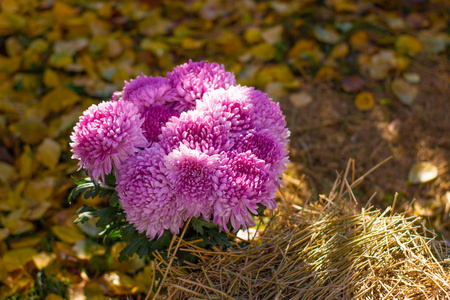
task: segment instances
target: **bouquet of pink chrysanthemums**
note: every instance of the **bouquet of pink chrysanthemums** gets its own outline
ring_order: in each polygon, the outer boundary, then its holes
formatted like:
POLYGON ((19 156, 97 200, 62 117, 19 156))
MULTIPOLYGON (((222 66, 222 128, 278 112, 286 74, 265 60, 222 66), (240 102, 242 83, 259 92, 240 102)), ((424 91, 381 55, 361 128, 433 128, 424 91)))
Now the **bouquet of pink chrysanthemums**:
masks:
MULTIPOLYGON (((261 208, 275 209, 274 193, 281 183, 281 172, 288 160, 286 146, 289 133, 278 103, 274 102, 264 93, 251 87, 237 85, 233 73, 226 72, 223 66, 214 63, 190 61, 177 67, 165 77, 154 77, 142 75, 126 83, 123 90, 113 94, 112 100, 93 105, 84 112, 71 135, 73 156, 88 173, 93 182, 84 182, 75 195, 87 188, 110 191, 115 201, 112 205, 118 209, 96 213, 94 209, 85 207, 78 212, 85 219, 89 217, 105 217, 101 225, 107 227, 114 222, 113 217, 104 215, 112 213, 120 217, 116 223, 125 222, 133 226, 141 236, 146 236, 146 240, 156 240, 166 233, 177 234, 189 218, 196 218, 195 227, 216 228, 217 232, 244 229, 255 224, 253 218, 261 208)), ((124 227, 117 224, 116 231, 124 227)))

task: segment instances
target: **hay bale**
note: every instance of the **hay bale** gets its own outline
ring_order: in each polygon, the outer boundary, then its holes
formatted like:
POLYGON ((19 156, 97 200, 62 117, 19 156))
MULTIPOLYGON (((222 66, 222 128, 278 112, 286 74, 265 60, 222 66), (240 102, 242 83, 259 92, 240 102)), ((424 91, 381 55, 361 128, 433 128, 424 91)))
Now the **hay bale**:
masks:
POLYGON ((281 210, 272 219, 261 236, 245 247, 234 247, 226 250, 218 249, 208 251, 181 240, 178 251, 187 251, 199 258, 199 263, 181 266, 167 263, 161 256, 156 256, 155 272, 167 275, 162 284, 167 291, 166 299, 450 299, 449 249, 445 243, 437 240, 435 235, 424 227, 420 217, 407 217, 403 214, 393 214, 390 207, 383 212, 372 208, 355 213, 357 206, 352 200, 351 186, 343 179, 340 191, 334 188, 329 197, 308 208, 298 207, 297 211, 281 210))

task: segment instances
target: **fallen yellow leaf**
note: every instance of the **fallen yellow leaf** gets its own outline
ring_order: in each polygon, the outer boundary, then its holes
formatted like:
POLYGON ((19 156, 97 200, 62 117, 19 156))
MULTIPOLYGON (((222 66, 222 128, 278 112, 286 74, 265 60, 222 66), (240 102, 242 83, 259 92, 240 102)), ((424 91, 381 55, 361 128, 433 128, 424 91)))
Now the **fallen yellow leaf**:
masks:
POLYGON ((283 30, 283 26, 281 25, 277 25, 275 26, 265 30, 261 33, 261 37, 262 37, 264 41, 270 44, 274 45, 282 40, 283 30))
POLYGON ((80 100, 80 96, 72 90, 62 87, 56 87, 56 88, 44 96, 41 100, 42 106, 49 111, 54 112, 58 112, 74 104, 80 100))
POLYGON ((49 68, 48 68, 44 71, 43 80, 44 84, 48 87, 55 87, 59 85, 60 83, 58 74, 53 70, 49 68))
POLYGON ((300 92, 293 94, 290 95, 289 99, 291 103, 295 108, 299 108, 307 105, 313 101, 313 99, 311 95, 307 92, 303 91, 301 92, 300 92))
POLYGON ((332 0, 331 2, 335 11, 338 12, 354 12, 357 8, 357 7, 353 1, 349 0, 332 0))
POLYGON ((276 51, 274 46, 270 44, 266 43, 262 43, 257 45, 256 45, 251 48, 251 54, 255 57, 262 60, 270 60, 274 58, 275 56, 276 51))
POLYGON ((98 15, 102 17, 103 18, 107 19, 111 17, 113 13, 113 4, 111 3, 102 3, 100 8, 97 11, 98 15))
POLYGON ((3 240, 8 237, 10 233, 8 229, 6 228, 0 228, 0 240, 3 240))
POLYGON ((8 184, 13 181, 17 179, 18 175, 17 171, 16 170, 12 165, 2 161, 0 161, 0 182, 3 182, 4 184, 8 184))
POLYGON ((450 43, 450 35, 447 33, 442 33, 444 32, 439 33, 433 32, 433 30, 427 31, 429 30, 425 30, 418 33, 418 38, 422 45, 423 52, 428 53, 432 53, 437 54, 445 51, 450 43))
POLYGON ((56 259, 56 254, 54 253, 41 252, 39 253, 34 255, 32 258, 36 266, 40 271, 49 265, 56 259))
POLYGON ((73 8, 69 5, 61 1, 56 1, 54 5, 53 6, 53 15, 55 19, 55 21, 59 24, 63 24, 71 17, 76 15, 76 14, 73 8))
POLYGON ((28 210, 26 215, 26 219, 31 220, 37 220, 44 216, 44 215, 48 210, 51 206, 51 203, 49 202, 42 202, 37 205, 38 206, 33 207, 28 210))
POLYGON ((0 2, 1 6, 1 9, 4 11, 17 13, 20 9, 20 5, 19 1, 13 0, 2 0, 4 1, 0 2))
POLYGON ((408 182, 412 184, 420 184, 429 182, 437 178, 438 174, 438 168, 433 164, 429 162, 421 162, 413 165, 410 170, 408 174, 408 182))
POLYGON ((110 272, 103 275, 103 280, 108 287, 108 289, 114 293, 115 294, 122 295, 134 292, 138 291, 137 290, 136 283, 134 279, 127 275, 121 272, 116 271, 114 272, 110 272))
POLYGON ((45 177, 40 177, 32 180, 27 183, 24 189, 23 194, 26 198, 39 202, 44 202, 49 199, 53 192, 56 185, 56 177, 47 176, 45 177))
POLYGON ((36 17, 28 19, 28 22, 25 30, 24 30, 26 35, 33 38, 41 35, 45 33, 48 29, 52 27, 53 23, 51 19, 47 18, 44 16, 36 16, 36 17))
POLYGON ((138 273, 135 277, 136 282, 140 292, 146 292, 149 290, 151 281, 153 278, 153 269, 155 268, 154 263, 153 261, 150 261, 150 264, 144 267, 142 271, 138 273))
POLYGON ((360 111, 367 111, 372 109, 374 105, 374 100, 372 94, 368 92, 362 92, 358 94, 357 93, 355 100, 355 104, 356 108, 360 111))
POLYGON ((380 80, 385 79, 390 70, 394 68, 397 62, 395 58, 395 52, 391 50, 381 50, 380 52, 370 57, 369 66, 369 73, 372 79, 376 80, 380 80))
POLYGON ((24 48, 23 44, 20 42, 18 38, 14 36, 10 36, 10 37, 6 39, 5 44, 6 52, 8 56, 20 56, 24 48))
POLYGON ((400 54, 405 54, 410 56, 414 56, 418 54, 422 49, 422 45, 420 41, 415 37, 410 35, 402 35, 397 38, 395 45, 396 51, 400 54))
POLYGON ((84 287, 84 293, 85 297, 91 300, 91 299, 98 300, 108 300, 111 298, 104 296, 105 292, 103 287, 98 282, 94 281, 88 281, 84 287))
POLYGON ((10 220, 4 221, 4 224, 5 228, 9 229, 10 233, 13 235, 21 234, 30 231, 34 230, 35 228, 34 224, 32 222, 26 221, 19 219, 14 219, 10 220))
POLYGON ((72 244, 76 243, 79 239, 84 239, 85 237, 79 230, 74 227, 62 226, 56 225, 51 227, 52 232, 61 240, 67 243, 72 244))
POLYGON ((244 34, 244 37, 247 42, 251 44, 257 43, 261 41, 262 41, 261 31, 260 28, 256 27, 251 27, 247 29, 244 34))
POLYGON ((217 39, 215 39, 216 46, 219 53, 224 53, 225 55, 229 55, 230 57, 242 55, 242 53, 246 50, 240 36, 230 31, 223 31, 217 39))
POLYGON ((27 50, 29 49, 33 52, 39 53, 43 53, 48 50, 49 46, 49 44, 46 40, 39 38, 34 40, 30 43, 30 44, 27 50))
POLYGON ((10 245, 11 249, 15 249, 29 247, 36 247, 42 240, 42 238, 40 236, 36 235, 34 236, 32 236, 24 237, 10 241, 10 245))
POLYGON ((45 166, 49 168, 50 169, 54 169, 56 166, 60 158, 62 150, 62 148, 60 144, 54 140, 50 138, 45 138, 41 144, 37 147, 35 158, 45 166))
POLYGON ((50 65, 57 68, 61 68, 73 63, 73 58, 70 54, 64 53, 53 53, 50 57, 48 63, 50 65))
POLYGON ((400 78, 397 78, 392 81, 391 86, 393 92, 399 100, 403 103, 407 105, 412 105, 416 98, 419 92, 418 87, 410 84, 404 80, 400 78))
POLYGON ((345 43, 341 43, 336 45, 335 45, 331 51, 330 56, 330 58, 338 58, 345 57, 349 52, 349 48, 347 44, 345 43))
POLYGON ((116 39, 111 38, 107 40, 103 53, 106 57, 113 58, 117 57, 118 56, 122 53, 124 48, 123 47, 121 43, 116 39))
POLYGON ((292 58, 296 58, 297 57, 305 52, 310 51, 317 48, 317 44, 314 41, 305 39, 300 39, 302 40, 297 41, 294 45, 290 50, 288 55, 292 58))
POLYGON ((313 31, 313 33, 317 40, 324 43, 331 44, 335 44, 340 40, 340 36, 338 32, 331 26, 322 27, 317 25, 318 26, 314 26, 313 31))
POLYGON ((142 40, 140 45, 142 49, 150 51, 156 55, 161 56, 168 52, 169 48, 165 43, 150 38, 146 38, 142 40))
POLYGON ((0 35, 6 36, 14 33, 21 30, 22 29, 26 26, 27 21, 25 17, 19 14, 14 13, 5 11, 4 11, 0 13, 0 35))
POLYGON ((126 247, 127 243, 125 242, 117 242, 112 246, 111 251, 111 255, 113 259, 111 266, 115 269, 125 273, 131 274, 135 273, 143 267, 145 266, 145 261, 143 258, 139 258, 138 254, 134 254, 128 261, 124 262, 119 262, 118 259, 119 256, 121 251, 126 247))
POLYGON ((105 251, 105 246, 99 244, 95 242, 90 239, 79 239, 74 245, 72 248, 75 253, 77 258, 84 260, 89 260, 95 255, 104 255, 106 250, 105 251))
POLYGON ((369 40, 368 34, 364 31, 357 31, 350 37, 350 41, 349 41, 352 48, 360 50, 368 46, 369 40))
POLYGON ((32 119, 26 119, 16 124, 11 128, 12 132, 16 133, 22 141, 28 144, 33 145, 39 143, 45 137, 46 133, 46 127, 44 123, 40 121, 32 119))
POLYGON ((4 266, 5 266, 8 272, 10 272, 20 268, 33 259, 33 256, 37 254, 36 250, 32 248, 22 248, 18 249, 10 250, 4 254, 3 259, 4 266))
POLYGON ((188 37, 182 41, 181 47, 187 50, 191 50, 198 49, 202 48, 204 46, 205 42, 204 40, 198 40, 188 37))
POLYGON ((20 154, 19 161, 19 169, 20 177, 23 179, 27 179, 31 177, 33 173, 33 154, 29 145, 25 145, 21 155, 20 154))
POLYGON ((18 71, 20 67, 22 60, 21 56, 9 57, 2 56, 0 54, 0 71, 5 73, 8 74, 12 74, 18 71))
POLYGON ((45 298, 45 300, 63 300, 65 299, 60 296, 56 294, 48 294, 45 298))
POLYGON ((330 67, 323 67, 316 73, 315 80, 316 81, 322 82, 320 81, 326 82, 331 81, 337 79, 339 79, 340 75, 339 73, 332 68, 330 67))

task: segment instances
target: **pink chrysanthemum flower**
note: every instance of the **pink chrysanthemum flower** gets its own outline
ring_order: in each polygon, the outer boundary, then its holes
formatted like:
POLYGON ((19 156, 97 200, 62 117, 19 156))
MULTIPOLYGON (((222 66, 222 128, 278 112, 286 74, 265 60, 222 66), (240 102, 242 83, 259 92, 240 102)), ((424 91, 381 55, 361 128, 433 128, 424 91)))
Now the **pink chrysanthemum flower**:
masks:
POLYGON ((167 178, 162 172, 162 160, 164 152, 157 143, 151 147, 140 151, 130 158, 124 165, 119 172, 117 178, 117 191, 128 222, 132 224, 141 233, 145 233, 149 239, 153 239, 162 235, 166 229, 171 231, 174 234, 178 234, 185 220, 184 215, 174 191, 167 178))
POLYGON ((200 100, 206 92, 221 88, 229 88, 227 87, 237 84, 233 73, 226 72, 223 65, 201 61, 199 62, 193 62, 190 59, 189 62, 179 66, 175 67, 173 71, 168 73, 167 75, 176 93, 176 96, 173 101, 176 101, 175 108, 181 112, 189 110, 194 108, 196 100, 200 100))
POLYGON ((286 143, 289 132, 286 128, 285 120, 278 103, 274 102, 264 93, 251 87, 239 86, 231 86, 227 89, 219 89, 206 93, 201 101, 197 102, 196 110, 205 112, 220 123, 230 122, 231 132, 239 135, 246 134, 248 130, 255 129, 259 130, 264 129, 268 131, 285 143, 286 143))
POLYGON ((210 115, 194 110, 181 113, 180 117, 171 119, 162 130, 160 137, 161 145, 169 152, 178 147, 181 143, 191 149, 196 149, 209 155, 217 154, 223 151, 230 149, 232 145, 229 136, 229 129, 226 124, 218 124, 210 115))
POLYGON ((179 116, 178 112, 166 106, 154 105, 153 106, 146 108, 142 114, 144 119, 144 122, 142 126, 143 134, 147 140, 151 143, 159 141, 158 137, 162 130, 162 128, 172 116, 179 116))
POLYGON ((240 228, 244 229, 255 224, 252 218, 252 214, 257 214, 258 203, 272 210, 276 206, 274 199, 274 194, 276 190, 276 186, 272 179, 268 166, 263 160, 259 159, 249 151, 242 153, 226 153, 220 163, 219 187, 216 192, 217 199, 214 204, 214 213, 213 222, 218 225, 221 230, 229 231, 228 222, 230 222, 234 232, 240 228))
POLYGON ((72 143, 70 143, 73 154, 72 158, 80 160, 78 164, 81 168, 86 168, 94 182, 98 183, 98 177, 101 176, 104 184, 105 182, 105 175, 111 173, 113 166, 117 171, 127 159, 138 150, 137 147, 145 147, 148 143, 142 133, 141 127, 143 120, 140 116, 138 109, 133 103, 119 101, 115 102, 103 102, 98 105, 93 105, 87 109, 79 119, 71 136, 72 143))
POLYGON ((121 95, 121 99, 125 101, 129 101, 134 102, 137 106, 142 107, 148 107, 156 104, 159 105, 165 105, 169 102, 174 100, 175 95, 175 91, 172 87, 168 79, 160 76, 156 77, 146 76, 143 74, 127 83, 126 81, 121 95))
POLYGON ((286 169, 285 164, 289 162, 287 156, 288 152, 285 148, 286 144, 275 138, 272 133, 265 130, 255 132, 250 132, 246 135, 237 139, 235 146, 230 150, 240 153, 249 151, 260 159, 264 160, 269 167, 269 169, 274 175, 275 181, 281 184, 283 182, 277 177, 282 175, 281 171, 286 169))
POLYGON ((214 197, 214 192, 218 185, 217 169, 218 165, 218 155, 210 156, 197 150, 190 149, 182 144, 179 148, 174 150, 164 158, 165 170, 165 174, 172 187, 176 193, 177 199, 186 210, 187 217, 199 217, 201 214, 208 222, 212 212, 214 197))

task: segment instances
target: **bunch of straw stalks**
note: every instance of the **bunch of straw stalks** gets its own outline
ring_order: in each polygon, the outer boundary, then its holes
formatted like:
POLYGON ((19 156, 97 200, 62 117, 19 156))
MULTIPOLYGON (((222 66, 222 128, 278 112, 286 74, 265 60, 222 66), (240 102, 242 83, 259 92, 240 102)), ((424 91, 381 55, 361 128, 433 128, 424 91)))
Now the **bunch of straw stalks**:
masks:
POLYGON ((258 238, 251 240, 245 247, 237 243, 233 248, 206 250, 176 237, 173 242, 167 259, 157 254, 155 258, 155 273, 164 274, 154 284, 159 286, 157 293, 149 293, 147 298, 160 299, 325 299, 450 299, 450 251, 445 242, 438 241, 435 234, 426 229, 420 218, 394 213, 390 206, 383 212, 373 208, 361 208, 355 202, 352 190, 359 180, 350 184, 346 179, 348 168, 342 180, 336 182, 328 197, 323 197, 313 205, 300 207, 286 201, 279 206, 285 206, 272 218, 258 238), (198 263, 178 265, 176 255, 182 251, 191 253, 198 258, 198 263))

